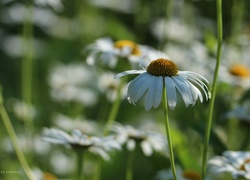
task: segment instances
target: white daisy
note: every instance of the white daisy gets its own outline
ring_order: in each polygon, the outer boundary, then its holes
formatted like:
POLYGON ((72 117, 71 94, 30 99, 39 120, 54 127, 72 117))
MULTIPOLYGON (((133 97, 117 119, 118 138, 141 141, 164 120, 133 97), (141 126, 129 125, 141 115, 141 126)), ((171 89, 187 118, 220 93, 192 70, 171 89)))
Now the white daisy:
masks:
POLYGON ((119 150, 121 148, 119 143, 114 140, 114 137, 110 136, 105 137, 101 138, 93 136, 88 136, 84 134, 83 134, 78 130, 76 129, 72 131, 72 136, 67 133, 61 130, 55 129, 45 129, 44 132, 43 140, 52 143, 58 144, 69 145, 72 149, 86 151, 100 156, 105 160, 109 160, 110 158, 108 154, 108 152, 114 149, 119 150))
POLYGON ((230 118, 234 117, 232 118, 236 118, 240 120, 241 121, 250 123, 250 100, 245 101, 242 105, 239 105, 236 107, 231 111, 227 113, 226 112, 226 117, 230 118))
POLYGON ((247 49, 242 49, 232 46, 228 45, 224 45, 224 49, 222 57, 222 62, 220 67, 219 80, 219 81, 227 83, 231 85, 238 86, 239 86, 246 89, 250 87, 250 75, 249 50, 250 46, 249 45, 247 49))
MULTIPOLYGON (((201 176, 197 172, 189 170, 183 170, 181 167, 177 166, 176 169, 176 175, 178 180, 201 180, 201 176)), ((162 170, 158 172, 155 178, 155 180, 173 180, 172 170, 170 169, 166 169, 168 170, 162 170)), ((205 177, 205 180, 209 180, 208 177, 205 177)))
POLYGON ((85 106, 90 106, 94 105, 97 101, 97 93, 95 85, 93 79, 95 79, 94 75, 90 69, 84 64, 78 63, 73 63, 68 65, 60 64, 57 65, 52 68, 48 78, 49 84, 51 88, 50 90, 50 94, 54 101, 59 102, 76 102, 81 104, 85 106))
POLYGON ((124 126, 118 123, 115 123, 111 128, 112 131, 116 133, 116 139, 121 145, 126 144, 126 146, 129 151, 133 151, 135 148, 137 144, 139 144, 145 156, 151 156, 155 150, 156 153, 157 152, 165 153, 166 156, 167 154, 167 141, 165 137, 160 134, 150 131, 144 131, 138 130, 128 125, 124 126))
POLYGON ((245 152, 241 151, 225 151, 223 154, 223 156, 216 156, 209 160, 208 163, 208 172, 216 177, 224 174, 231 174, 232 179, 244 178, 249 179, 250 179, 250 153, 249 151, 245 152))
POLYGON ((124 84, 122 84, 122 87, 118 87, 120 86, 121 82, 114 79, 114 76, 115 74, 111 72, 106 72, 99 74, 98 83, 98 84, 100 91, 104 93, 109 101, 114 102, 118 96, 118 95, 119 88, 121 88, 122 94, 122 98, 123 100, 126 96, 126 85, 124 84))
POLYGON ((164 85, 165 84, 167 92, 168 104, 171 110, 175 108, 177 101, 177 96, 176 89, 178 90, 183 99, 186 106, 193 105, 195 104, 198 98, 203 102, 203 94, 205 95, 205 99, 208 100, 209 98, 209 91, 207 86, 208 82, 204 77, 196 73, 188 71, 178 71, 176 64, 171 61, 167 59, 160 58, 151 62, 146 69, 142 70, 132 70, 123 72, 116 75, 115 78, 119 78, 126 75, 131 74, 141 74, 131 81, 128 86, 128 92, 127 94, 129 102, 135 104, 145 93, 145 99, 144 104, 146 111, 149 111, 152 107, 157 108, 161 102, 164 85))
POLYGON ((86 47, 85 51, 89 51, 90 52, 86 59, 87 63, 91 65, 97 64, 98 61, 100 64, 104 64, 111 68, 113 68, 117 65, 119 57, 126 58, 128 59, 131 66, 132 67, 138 66, 141 62, 146 61, 154 57, 158 58, 159 57, 164 57, 168 58, 166 54, 162 52, 158 51, 151 47, 144 45, 140 45, 135 43, 135 42, 128 40, 120 40, 115 42, 110 38, 102 38, 98 39, 92 44, 86 47))

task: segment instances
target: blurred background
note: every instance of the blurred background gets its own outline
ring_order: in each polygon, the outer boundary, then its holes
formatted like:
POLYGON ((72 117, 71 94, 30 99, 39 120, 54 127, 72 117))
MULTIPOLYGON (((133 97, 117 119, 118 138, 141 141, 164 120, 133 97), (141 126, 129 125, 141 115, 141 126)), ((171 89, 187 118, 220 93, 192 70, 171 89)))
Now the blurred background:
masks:
MULTIPOLYGON (((18 138, 20 145, 27 156, 32 169, 43 179, 70 179, 74 170, 74 156, 69 149, 41 141, 42 130, 46 127, 56 127, 69 132, 73 129, 78 128, 83 132, 93 135, 98 135, 107 118, 110 108, 114 101, 115 81, 113 77, 119 70, 99 69, 89 67, 86 63, 87 54, 84 50, 87 46, 99 38, 108 37, 115 41, 126 39, 141 44, 151 46, 168 54, 181 70, 189 70, 194 71, 204 76, 212 83, 215 64, 217 43, 216 0, 156 0, 152 1, 144 0, 43 0, 0 0, 0 83, 3 89, 4 103, 7 109, 18 138)), ((223 2, 223 49, 219 81, 219 86, 215 104, 215 111, 209 153, 209 157, 220 154, 226 150, 249 150, 249 135, 250 59, 250 1, 244 0, 228 0, 223 2), (240 65, 240 67, 234 69, 234 65, 240 65)), ((192 107, 185 108, 181 100, 175 111, 170 111, 170 119, 173 136, 174 150, 178 164, 181 168, 199 172, 204 129, 206 124, 208 103, 198 103, 192 107)), ((135 106, 128 103, 124 95, 116 121, 125 124, 129 124, 139 129, 153 130, 160 133, 165 134, 162 108, 156 109, 146 112, 141 101, 135 106)), ((168 159, 157 153, 150 157, 146 157, 138 151, 134 164, 134 179, 154 179, 159 171, 169 167, 168 159)), ((17 159, 4 125, 0 123, 0 170, 21 170, 20 165, 17 159)), ((128 153, 125 149, 112 155, 111 161, 103 162, 101 179, 119 179, 125 176, 125 166, 128 153)), ((86 161, 84 169, 87 179, 93 179, 95 171, 95 157, 90 155, 86 161)), ((0 179, 26 179, 18 174, 8 174, 0 173, 0 179)))

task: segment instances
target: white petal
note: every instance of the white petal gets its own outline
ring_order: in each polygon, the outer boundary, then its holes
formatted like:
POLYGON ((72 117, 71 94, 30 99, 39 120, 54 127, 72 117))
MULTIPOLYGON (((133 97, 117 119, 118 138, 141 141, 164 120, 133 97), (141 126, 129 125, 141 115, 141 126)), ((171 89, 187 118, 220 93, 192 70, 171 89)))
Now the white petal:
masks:
POLYGON ((141 147, 143 152, 145 156, 151 156, 153 152, 153 150, 149 142, 145 141, 144 140, 141 144, 141 147))
POLYGON ((158 107, 160 103, 162 98, 163 84, 163 78, 157 78, 156 81, 156 85, 155 83, 156 87, 155 89, 154 98, 153 107, 156 108, 158 107))
POLYGON ((129 84, 128 91, 128 97, 130 97, 133 102, 137 102, 141 96, 145 93, 148 88, 149 88, 151 79, 151 75, 147 74, 149 73, 145 73, 140 75, 139 74, 140 78, 137 78, 133 80, 133 83, 129 84))
POLYGON ((173 82, 174 82, 177 89, 180 93, 184 102, 186 107, 191 104, 193 104, 193 100, 192 95, 189 89, 186 84, 185 84, 180 76, 174 76, 176 77, 172 78, 173 82))
POLYGON ((128 70, 130 71, 126 71, 116 74, 114 78, 116 79, 122 77, 126 75, 133 74, 141 74, 147 71, 143 70, 128 70))
POLYGON ((176 93, 175 85, 173 81, 170 77, 165 77, 165 83, 167 92, 168 104, 171 110, 173 110, 175 108, 177 100, 176 93))
POLYGON ((146 92, 145 103, 144 101, 144 106, 146 110, 147 111, 148 111, 152 108, 154 101, 154 95, 156 86, 157 78, 158 78, 160 77, 152 76, 148 79, 148 82, 147 82, 149 85, 148 91, 146 92))
POLYGON ((130 139, 129 141, 128 139, 127 145, 127 149, 130 151, 134 150, 136 145, 136 144, 134 140, 130 139))

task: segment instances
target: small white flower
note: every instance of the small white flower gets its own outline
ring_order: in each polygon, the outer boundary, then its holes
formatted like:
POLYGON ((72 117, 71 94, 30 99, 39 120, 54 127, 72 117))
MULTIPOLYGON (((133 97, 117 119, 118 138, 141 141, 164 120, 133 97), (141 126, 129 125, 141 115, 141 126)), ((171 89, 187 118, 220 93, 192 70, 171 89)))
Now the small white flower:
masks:
MULTIPOLYGON (((121 82, 114 79, 114 76, 115 74, 111 72, 104 72, 106 73, 99 74, 98 77, 98 84, 100 91, 105 93, 108 100, 112 102, 114 102, 116 100, 118 93, 119 86, 121 82)), ((126 96, 126 87, 127 86, 123 85, 122 90, 122 98, 123 100, 126 96)))
POLYGON ((250 58, 249 54, 249 50, 250 46, 246 46, 248 47, 247 49, 243 49, 241 50, 235 47, 227 45, 222 46, 224 49, 222 57, 222 62, 220 67, 219 80, 220 82, 224 82, 230 84, 230 85, 239 86, 246 89, 250 87, 250 63, 249 58, 250 58))
POLYGON ((84 134, 83 134, 78 130, 76 129, 72 131, 72 136, 67 133, 61 130, 55 129, 45 129, 44 132, 43 140, 51 143, 67 145, 74 149, 85 151, 101 156, 104 160, 109 160, 110 158, 108 152, 109 152, 115 149, 118 150, 121 148, 119 143, 115 141, 113 136, 109 136, 101 138, 93 136, 88 136, 84 134))
POLYGON ((239 119, 241 121, 247 122, 250 123, 250 100, 248 100, 246 101, 241 105, 239 105, 236 107, 231 111, 227 113, 226 112, 226 117, 233 118, 231 117, 239 119))
POLYGON ((171 61, 166 59, 161 58, 151 62, 146 69, 142 70, 132 70, 123 72, 116 75, 115 78, 119 78, 126 75, 131 74, 141 74, 131 81, 128 86, 128 92, 127 94, 129 102, 135 104, 145 93, 145 97, 144 106, 147 112, 153 107, 156 108, 159 106, 162 99, 163 88, 165 83, 167 92, 168 104, 170 109, 174 109, 177 103, 177 90, 178 90, 183 99, 186 106, 193 105, 195 104, 198 98, 203 102, 203 94, 205 95, 205 99, 208 100, 209 98, 209 91, 207 85, 204 83, 209 83, 206 79, 200 75, 193 72, 187 71, 178 71, 176 64, 171 61))
POLYGON ((8 102, 9 105, 11 110, 17 118, 21 120, 25 121, 29 120, 27 121, 33 120, 36 114, 36 110, 34 106, 30 104, 28 104, 23 101, 22 101, 15 99, 9 99, 8 102))
POLYGON ((250 152, 248 151, 245 152, 241 151, 225 151, 223 154, 223 156, 216 156, 209 160, 208 163, 208 172, 213 175, 216 176, 218 176, 222 174, 230 173, 233 179, 242 178, 250 179, 250 152))
POLYGON ((90 52, 86 60, 89 65, 99 64, 98 63, 106 65, 111 68, 117 67, 116 66, 118 62, 118 57, 127 58, 131 66, 132 67, 136 67, 140 64, 148 61, 150 59, 156 57, 156 58, 163 57, 168 58, 168 57, 165 53, 158 51, 151 47, 144 45, 140 45, 135 43, 135 42, 128 40, 122 40, 114 42, 112 39, 108 38, 99 38, 101 39, 97 39, 94 43, 87 46, 85 50, 90 52))
POLYGON ((91 120, 87 120, 81 117, 78 117, 72 118, 62 114, 58 113, 53 117, 55 126, 63 130, 67 131, 71 131, 74 129, 79 129, 81 132, 89 134, 93 134, 97 132, 99 128, 97 123, 95 121, 91 120))
POLYGON ((167 141, 165 137, 160 134, 154 133, 156 132, 145 131, 141 131, 134 128, 130 126, 124 126, 118 123, 115 123, 111 128, 112 131, 116 133, 116 140, 121 144, 125 144, 127 148, 129 151, 133 151, 138 143, 140 146, 145 156, 151 156, 155 150, 155 152, 160 152, 166 155, 168 154, 167 151, 167 141))
POLYGON ((51 69, 48 80, 50 85, 51 89, 50 93, 54 101, 59 102, 77 102, 83 105, 87 106, 91 106, 95 104, 97 100, 97 94, 95 85, 93 79, 95 78, 93 74, 90 69, 87 68, 85 64, 76 63, 74 64, 65 65, 61 64, 57 65, 51 69))
MULTIPOLYGON (((200 180, 201 178, 201 177, 197 172, 193 171, 188 171, 182 170, 182 168, 178 166, 176 168, 176 175, 178 180, 200 180)), ((155 180, 171 180, 173 179, 172 170, 170 169, 166 169, 168 170, 162 170, 158 172, 155 178, 155 180)), ((211 180, 207 177, 205 177, 205 180, 211 180)))

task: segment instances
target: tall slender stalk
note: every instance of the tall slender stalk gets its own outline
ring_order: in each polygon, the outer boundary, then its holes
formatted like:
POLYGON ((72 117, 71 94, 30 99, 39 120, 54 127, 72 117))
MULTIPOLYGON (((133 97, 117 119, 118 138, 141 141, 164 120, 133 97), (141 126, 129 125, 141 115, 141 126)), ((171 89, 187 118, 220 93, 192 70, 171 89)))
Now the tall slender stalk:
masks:
POLYGON ((75 166, 76 170, 75 179, 78 180, 84 180, 83 167, 83 154, 84 152, 80 150, 76 150, 76 168, 75 166))
POLYGON ((222 49, 223 33, 222 14, 222 0, 217 0, 217 5, 216 3, 217 11, 217 29, 218 39, 217 50, 216 65, 214 73, 213 83, 212 86, 211 99, 209 105, 209 115, 207 121, 206 129, 205 131, 204 144, 202 158, 202 178, 203 180, 205 179, 206 169, 207 159, 207 155, 209 143, 210 134, 212 123, 213 113, 214 109, 215 95, 216 97, 217 82, 219 69, 221 58, 222 49))
POLYGON ((127 163, 126 178, 126 180, 132 180, 133 178, 133 165, 134 155, 136 151, 136 149, 131 152, 129 152, 129 155, 127 163))
MULTIPOLYGON (((32 103, 32 80, 33 72, 32 74, 33 68, 33 40, 32 36, 33 32, 32 22, 33 14, 33 6, 28 1, 27 4, 27 8, 24 14, 23 35, 22 33, 23 43, 23 48, 22 69, 22 77, 21 75, 22 81, 21 79, 22 85, 22 101, 26 103, 27 105, 31 105, 32 103)), ((34 127, 33 121, 29 115, 28 118, 24 120, 25 130, 26 128, 25 132, 28 133, 28 138, 30 143, 30 147, 34 144, 32 143, 33 139, 33 135, 34 127)), ((30 150, 29 155, 29 160, 32 160, 32 153, 30 150)))
POLYGON ((0 114, 7 131, 11 140, 15 151, 19 161, 25 173, 30 180, 34 180, 36 179, 31 170, 29 166, 23 153, 18 144, 17 137, 14 129, 9 118, 9 117, 3 104, 3 98, 1 92, 0 93, 0 114))
POLYGON ((174 156, 172 144, 171 137, 170 127, 168 115, 168 111, 167 98, 167 94, 165 81, 163 80, 164 85, 163 96, 163 105, 164 109, 165 121, 166 134, 168 142, 168 147, 169 151, 170 161, 172 172, 174 180, 177 180, 175 164, 174 160, 174 156))
POLYGON ((117 91, 117 95, 116 99, 111 108, 111 111, 110 112, 105 126, 104 135, 107 135, 108 131, 109 133, 109 128, 115 120, 117 116, 119 110, 120 104, 121 106, 122 94, 122 88, 127 79, 128 78, 123 78, 125 79, 121 79, 121 81, 118 87, 117 91))

